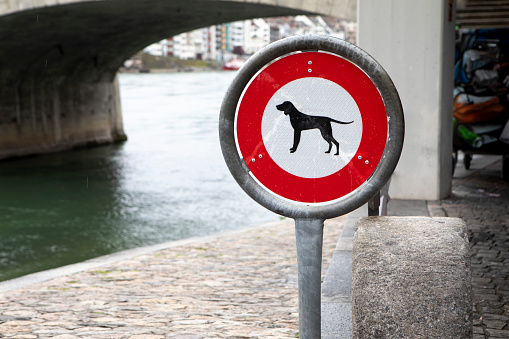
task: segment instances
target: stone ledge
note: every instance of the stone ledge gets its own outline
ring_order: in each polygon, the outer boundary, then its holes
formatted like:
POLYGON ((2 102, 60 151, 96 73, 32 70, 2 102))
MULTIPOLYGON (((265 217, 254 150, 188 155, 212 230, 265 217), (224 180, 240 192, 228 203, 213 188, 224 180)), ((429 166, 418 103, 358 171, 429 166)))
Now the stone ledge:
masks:
POLYGON ((357 220, 354 240, 352 276, 352 296, 353 338, 468 338, 472 336, 471 314, 472 310, 471 294, 470 252, 465 223, 461 219, 453 218, 407 217, 370 217, 357 220))

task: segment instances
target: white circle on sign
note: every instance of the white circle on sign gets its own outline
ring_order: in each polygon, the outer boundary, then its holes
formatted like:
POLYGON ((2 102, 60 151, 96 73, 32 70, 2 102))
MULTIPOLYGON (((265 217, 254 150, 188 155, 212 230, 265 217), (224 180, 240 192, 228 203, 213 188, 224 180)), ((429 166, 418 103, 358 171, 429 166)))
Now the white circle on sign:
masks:
POLYGON ((321 78, 307 77, 295 80, 280 88, 272 97, 265 108, 262 120, 262 138, 266 149, 276 164, 286 171, 294 175, 305 178, 321 178, 337 172, 349 163, 355 155, 360 144, 362 136, 362 120, 359 108, 350 94, 342 87, 334 82, 321 78), (290 121, 290 116, 275 107, 287 101, 291 102, 298 111, 311 117, 306 117, 309 129, 302 130, 300 140, 295 151, 291 152, 294 147, 294 137, 295 131, 290 121), (329 143, 324 139, 329 137, 327 131, 322 133, 319 128, 311 126, 321 126, 330 123, 332 130, 332 138, 338 142, 340 155, 336 155, 337 150, 336 146, 332 141, 330 153, 326 153, 329 149, 329 143), (353 122, 348 124, 342 124, 330 121, 326 118, 348 123, 353 122))

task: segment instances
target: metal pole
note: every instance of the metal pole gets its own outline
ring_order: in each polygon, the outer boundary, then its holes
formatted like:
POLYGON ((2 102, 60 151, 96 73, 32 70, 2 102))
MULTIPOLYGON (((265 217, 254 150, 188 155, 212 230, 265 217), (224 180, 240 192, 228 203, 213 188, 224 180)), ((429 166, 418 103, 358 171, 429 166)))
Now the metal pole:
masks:
POLYGON ((373 198, 368 201, 368 216, 379 216, 380 210, 380 196, 381 198, 380 192, 377 192, 373 198))
POLYGON ((298 268, 299 315, 299 338, 304 339, 321 339, 321 268, 324 220, 318 219, 295 219, 298 268))

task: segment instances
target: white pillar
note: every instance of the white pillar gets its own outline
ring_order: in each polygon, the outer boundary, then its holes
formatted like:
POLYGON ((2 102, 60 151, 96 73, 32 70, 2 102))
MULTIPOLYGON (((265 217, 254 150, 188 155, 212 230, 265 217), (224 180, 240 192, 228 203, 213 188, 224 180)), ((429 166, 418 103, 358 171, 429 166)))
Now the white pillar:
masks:
POLYGON ((391 181, 391 196, 395 198, 435 200, 446 197, 450 193, 452 170, 452 105, 455 31, 454 33, 455 10, 453 0, 358 0, 358 45, 376 59, 388 73, 397 88, 404 108, 406 127, 405 142, 401 158, 391 181))

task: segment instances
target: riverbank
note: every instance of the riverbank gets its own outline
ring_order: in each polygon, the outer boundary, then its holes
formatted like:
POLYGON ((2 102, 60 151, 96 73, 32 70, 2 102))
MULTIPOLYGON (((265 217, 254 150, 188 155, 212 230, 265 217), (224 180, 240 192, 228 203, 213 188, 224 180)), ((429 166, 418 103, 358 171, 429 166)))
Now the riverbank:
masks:
POLYGON ((170 56, 156 56, 140 52, 132 57, 132 58, 124 62, 124 66, 119 69, 119 73, 167 73, 190 72, 195 72, 214 71, 221 70, 222 65, 221 65, 216 61, 192 59, 181 59, 170 56))
POLYGON ((168 73, 166 74, 119 74, 123 110, 124 128, 130 139, 124 143, 6 161, 0 166, 0 250, 0 281, 79 262, 128 249, 222 232, 279 220, 278 216, 257 204, 240 189, 229 173, 223 158, 217 136, 218 116, 222 99, 233 77, 235 72, 168 73))
POLYGON ((152 73, 156 74, 165 73, 173 73, 204 72, 210 72, 221 71, 221 68, 203 67, 189 67, 185 68, 154 68, 134 69, 130 70, 122 69, 119 70, 119 73, 141 74, 146 73, 152 73))
MULTIPOLYGON (((293 220, 286 219, 282 221, 221 235, 195 239, 185 245, 175 246, 75 273, 0 294, 0 307, 3 311, 0 317, 0 336, 24 338, 139 338, 165 338, 170 334, 172 338, 295 338, 298 334, 298 299, 295 237, 293 220)), ((323 263, 322 273, 326 271, 342 229, 346 216, 326 221, 324 232, 323 263)))

